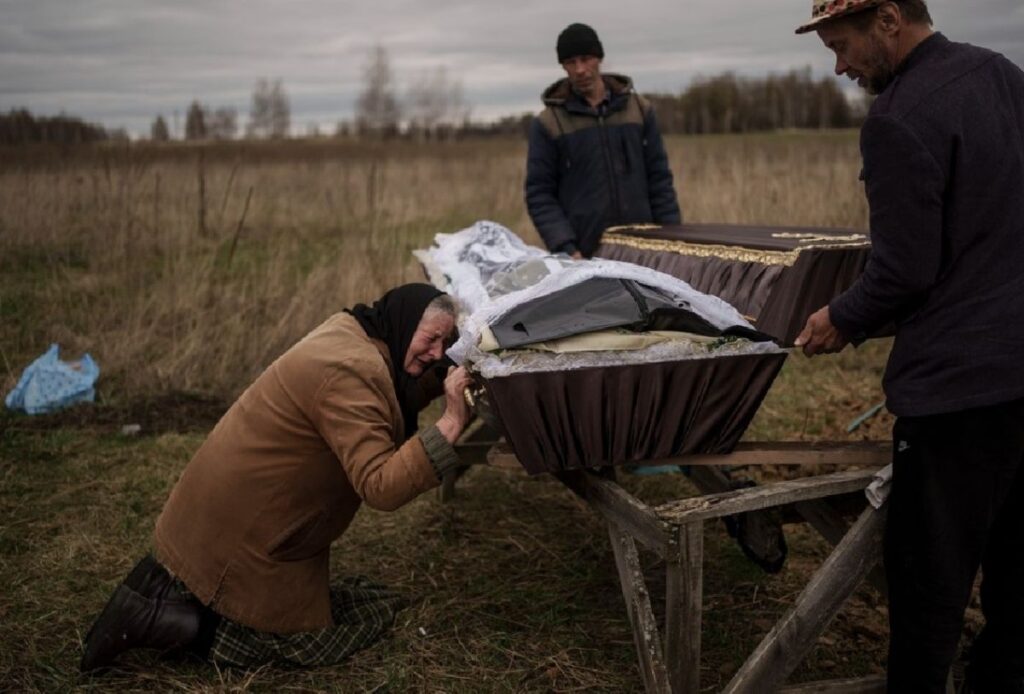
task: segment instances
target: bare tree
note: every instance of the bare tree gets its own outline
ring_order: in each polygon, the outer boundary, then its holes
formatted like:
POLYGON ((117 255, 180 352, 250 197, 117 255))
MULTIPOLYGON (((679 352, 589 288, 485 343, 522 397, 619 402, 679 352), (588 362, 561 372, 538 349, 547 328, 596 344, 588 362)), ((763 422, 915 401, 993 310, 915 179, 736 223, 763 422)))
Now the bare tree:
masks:
POLYGON ((207 134, 205 108, 195 99, 189 106, 186 114, 185 131, 185 140, 201 140, 206 138, 207 134))
POLYGON ((468 116, 469 111, 464 100, 461 82, 450 78, 446 67, 440 66, 424 74, 408 88, 406 98, 406 108, 409 115, 409 126, 411 131, 421 137, 437 136, 443 125, 451 130, 462 124, 468 116))
POLYGON ((232 139, 236 136, 238 130, 237 121, 237 110, 230 107, 221 107, 209 114, 207 125, 207 133, 210 138, 219 140, 232 139))
POLYGON ((250 110, 250 118, 247 128, 247 135, 253 137, 286 137, 290 126, 290 107, 289 102, 280 79, 271 82, 265 78, 260 78, 254 88, 250 110))
POLYGON ((162 115, 158 115, 151 125, 151 131, 150 136, 152 141, 159 142, 164 142, 169 141, 170 137, 169 129, 165 120, 162 115))
POLYGON ((363 74, 363 89, 358 98, 356 106, 356 125, 359 132, 382 136, 393 135, 397 130, 401 114, 399 105, 394 92, 393 77, 387 52, 383 46, 378 44, 371 52, 363 74))
POLYGON ((248 137, 264 137, 269 133, 270 115, 270 86, 268 80, 262 78, 257 81, 252 94, 248 125, 246 131, 248 137))
POLYGON ((270 96, 270 131, 271 137, 280 138, 287 137, 290 127, 290 104, 288 98, 283 89, 282 81, 278 78, 272 86, 270 96))

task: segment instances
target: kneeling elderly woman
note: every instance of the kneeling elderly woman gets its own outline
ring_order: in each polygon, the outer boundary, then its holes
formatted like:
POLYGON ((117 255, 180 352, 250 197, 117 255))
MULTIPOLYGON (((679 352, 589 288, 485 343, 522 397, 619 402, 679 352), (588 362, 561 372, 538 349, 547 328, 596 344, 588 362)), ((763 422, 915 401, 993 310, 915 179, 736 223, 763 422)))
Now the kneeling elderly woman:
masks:
POLYGON ((434 486, 458 461, 452 446, 470 419, 463 392, 470 380, 464 368, 451 369, 444 380, 445 410, 438 422, 416 435, 418 412, 428 400, 421 378, 440 359, 456 325, 452 299, 426 284, 411 284, 390 291, 370 307, 362 304, 328 319, 268 367, 228 410, 183 472, 156 523, 154 557, 146 556, 117 588, 87 636, 81 669, 90 670, 108 665, 122 652, 133 648, 190 651, 225 666, 250 667, 274 661, 303 666, 332 665, 376 640, 392 623, 401 598, 381 587, 357 579, 329 586, 329 546, 346 530, 362 501, 376 509, 393 511, 434 486))

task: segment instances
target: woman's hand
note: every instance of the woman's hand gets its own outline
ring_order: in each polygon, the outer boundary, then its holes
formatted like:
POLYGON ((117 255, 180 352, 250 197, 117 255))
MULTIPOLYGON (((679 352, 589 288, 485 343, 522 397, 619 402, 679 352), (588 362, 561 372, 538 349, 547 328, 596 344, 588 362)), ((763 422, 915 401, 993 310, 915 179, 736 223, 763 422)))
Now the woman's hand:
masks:
POLYGON ((454 444, 469 422, 471 413, 464 394, 467 387, 472 384, 472 379, 465 367, 451 367, 444 382, 445 402, 445 411, 437 423, 437 427, 449 442, 454 444))

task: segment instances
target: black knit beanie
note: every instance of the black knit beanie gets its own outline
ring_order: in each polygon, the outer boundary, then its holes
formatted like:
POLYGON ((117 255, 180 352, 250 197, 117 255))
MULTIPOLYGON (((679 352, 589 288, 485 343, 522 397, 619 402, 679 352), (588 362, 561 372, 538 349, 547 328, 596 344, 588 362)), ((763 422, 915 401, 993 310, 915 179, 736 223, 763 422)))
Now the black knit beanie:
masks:
POLYGON ((556 48, 559 63, 574 57, 591 55, 600 58, 604 57, 603 47, 595 31, 590 26, 580 23, 573 23, 564 29, 558 36, 556 48))

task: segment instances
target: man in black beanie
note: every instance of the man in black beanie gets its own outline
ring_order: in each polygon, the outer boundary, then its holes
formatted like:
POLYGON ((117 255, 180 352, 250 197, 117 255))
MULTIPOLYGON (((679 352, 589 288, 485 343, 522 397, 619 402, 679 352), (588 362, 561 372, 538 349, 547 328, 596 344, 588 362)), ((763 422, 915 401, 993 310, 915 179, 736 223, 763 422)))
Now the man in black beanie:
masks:
POLYGON ((600 73, 604 50, 595 30, 585 24, 575 23, 565 28, 557 38, 556 53, 566 76, 553 84, 541 95, 546 107, 531 124, 525 193, 530 218, 549 249, 579 258, 593 256, 606 227, 641 223, 680 224, 681 215, 666 154, 651 105, 634 91, 630 78, 621 75, 600 73))

